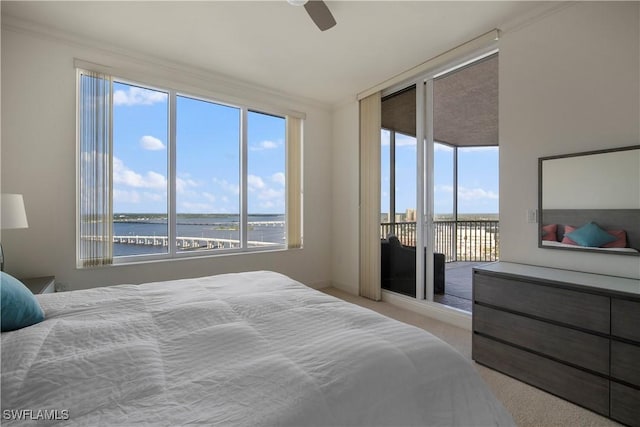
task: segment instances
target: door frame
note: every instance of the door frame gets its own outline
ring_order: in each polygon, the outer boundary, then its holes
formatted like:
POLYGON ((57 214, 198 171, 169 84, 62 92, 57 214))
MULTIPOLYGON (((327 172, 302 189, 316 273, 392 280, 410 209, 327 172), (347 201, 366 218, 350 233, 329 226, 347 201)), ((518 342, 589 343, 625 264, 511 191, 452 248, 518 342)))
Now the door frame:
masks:
POLYGON ((416 89, 416 227, 416 300, 433 302, 434 287, 433 274, 434 269, 433 258, 434 226, 434 193, 433 189, 434 175, 434 123, 433 84, 435 79, 498 52, 498 41, 496 40, 483 47, 472 51, 442 65, 434 66, 433 68, 381 90, 381 97, 390 95, 415 85, 416 89))

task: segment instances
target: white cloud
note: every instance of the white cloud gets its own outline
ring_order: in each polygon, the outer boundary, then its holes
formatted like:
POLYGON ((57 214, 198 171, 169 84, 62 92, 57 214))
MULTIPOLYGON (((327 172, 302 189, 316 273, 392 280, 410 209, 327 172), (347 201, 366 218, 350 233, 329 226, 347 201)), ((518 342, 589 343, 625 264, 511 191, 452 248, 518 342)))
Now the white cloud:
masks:
POLYGON ((416 138, 414 137, 409 136, 397 133, 396 134, 396 147, 415 147, 416 145, 416 138))
POLYGON ((273 174, 271 178, 273 182, 274 182, 283 186, 284 186, 286 181, 285 176, 286 175, 282 172, 278 172, 274 174, 273 174))
POLYGON ((131 190, 113 189, 113 197, 114 203, 133 203, 135 204, 143 202, 158 202, 166 200, 165 194, 150 192, 148 191, 140 192, 136 190, 131 190))
POLYGON ((184 193, 189 190, 188 189, 193 187, 197 187, 199 184, 198 182, 192 179, 176 178, 176 189, 177 193, 184 193))
POLYGON ((208 192, 203 192, 201 196, 210 202, 212 202, 212 203, 216 201, 216 196, 208 192))
POLYGON ((113 180, 114 184, 120 184, 132 187, 139 188, 166 189, 167 181, 163 175, 153 171, 149 171, 144 175, 138 173, 125 166, 121 159, 114 156, 113 159, 113 180))
POLYGON ((263 201, 260 205, 263 208, 272 207, 274 206, 266 206, 264 202, 270 201, 268 202, 274 201, 278 204, 283 204, 284 200, 284 189, 281 183, 284 183, 284 174, 280 173, 277 173, 271 176, 271 181, 276 183, 279 187, 277 190, 267 185, 264 179, 258 176, 252 175, 248 175, 248 183, 247 181, 249 192, 255 194, 256 199, 263 201))
POLYGON ((211 192, 205 191, 188 191, 187 193, 182 195, 178 202, 178 208, 179 212, 194 213, 222 213, 233 212, 237 207, 237 198, 235 199, 236 207, 229 203, 229 198, 223 195, 217 195, 211 192))
MULTIPOLYGON (((475 188, 459 187, 458 192, 458 198, 465 201, 485 199, 495 200, 499 200, 499 195, 495 192, 489 190, 485 190, 481 188, 475 188)), ((442 192, 450 194, 453 193, 454 189, 452 185, 439 185, 435 187, 435 192, 442 192)))
POLYGON ((285 176, 283 172, 273 173, 270 178, 265 178, 255 175, 247 175, 247 185, 250 196, 250 202, 252 206, 257 206, 261 209, 271 209, 277 207, 284 207, 285 197, 284 184, 285 186, 285 176), (272 185, 276 186, 273 189, 272 185))
POLYGON ((214 207, 214 206, 208 203, 192 202, 185 201, 180 203, 180 212, 189 213, 199 213, 218 212, 214 207))
POLYGON ((253 191, 265 188, 265 184, 262 178, 258 176, 249 174, 247 178, 247 182, 249 190, 253 191))
POLYGON ((153 151, 163 150, 166 148, 163 142, 159 139, 149 135, 144 135, 140 140, 140 144, 143 149, 153 151))
POLYGON ((127 91, 123 90, 116 90, 113 95, 113 100, 114 106, 123 106, 146 105, 153 105, 153 104, 167 101, 167 93, 142 88, 138 87, 130 86, 127 91))
POLYGON ((140 183, 142 187, 155 188, 166 188, 167 182, 166 178, 162 174, 152 171, 148 171, 144 176, 144 180, 140 183))
POLYGON ((277 142, 269 140, 265 140, 260 142, 256 145, 250 147, 251 152, 252 151, 261 151, 266 150, 275 149, 282 145, 282 142, 277 142))
POLYGON ((265 149, 273 149, 277 148, 280 144, 272 141, 267 140, 260 142, 259 146, 265 149))
POLYGON ((232 194, 236 195, 239 194, 239 185, 231 183, 224 179, 213 178, 213 182, 218 185, 225 191, 232 194))
POLYGON ((275 207, 276 205, 272 202, 268 201, 266 202, 262 202, 258 205, 263 209, 271 209, 275 207))
POLYGON ((115 189, 113 191, 113 201, 117 203, 139 203, 141 200, 141 196, 137 191, 133 190, 132 191, 115 189))
POLYGON ((279 199, 284 200, 284 191, 282 190, 276 190, 272 188, 267 188, 263 190, 258 194, 258 199, 261 200, 270 200, 279 199))
MULTIPOLYGON (((408 135, 402 134, 396 132, 395 137, 395 141, 396 147, 416 147, 416 138, 408 135)), ((390 146, 390 132, 386 130, 382 130, 381 135, 381 146, 390 146)))
POLYGON ((166 198, 165 194, 156 193, 148 192, 143 192, 143 196, 145 200, 154 201, 161 201, 166 200, 166 198))
POLYGON ((438 192, 438 191, 440 192, 453 193, 453 186, 449 185, 438 185, 435 187, 435 191, 438 192))
POLYGON ((499 197, 498 194, 492 191, 488 191, 480 188, 475 188, 471 189, 463 187, 460 187, 458 193, 458 198, 466 201, 471 200, 487 199, 494 200, 498 200, 499 197))
POLYGON ((381 145, 384 146, 389 146, 390 142, 390 131, 385 129, 381 129, 381 145))

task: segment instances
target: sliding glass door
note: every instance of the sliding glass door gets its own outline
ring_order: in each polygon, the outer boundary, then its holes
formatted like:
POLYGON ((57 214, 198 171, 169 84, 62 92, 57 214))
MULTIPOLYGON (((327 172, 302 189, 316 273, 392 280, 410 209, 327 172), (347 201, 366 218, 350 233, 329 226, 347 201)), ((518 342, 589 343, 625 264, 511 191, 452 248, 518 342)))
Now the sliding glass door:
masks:
MULTIPOLYGON (((445 262, 457 261, 462 246, 466 245, 475 250, 488 242, 491 254, 497 252, 497 209, 497 52, 487 52, 466 61, 446 66, 398 86, 390 88, 382 93, 381 168, 381 258, 382 288, 422 300, 445 302, 446 283, 445 262), (469 199, 474 199, 474 203, 487 202, 493 207, 495 223, 481 225, 479 232, 477 223, 460 225, 458 218, 459 204, 466 210, 470 209, 469 199), (460 157, 466 164, 473 153, 492 153, 493 164, 490 160, 483 172, 496 178, 490 184, 484 179, 469 180, 469 170, 459 171, 460 157), (472 187, 474 182, 482 182, 482 186, 472 187), (476 234, 468 234, 466 229, 475 230, 476 234)), ((484 255, 482 261, 494 261, 484 255)))
POLYGON ((418 125, 419 119, 418 110, 424 102, 421 84, 415 83, 384 94, 382 100, 381 162, 381 281, 383 289, 424 300, 429 284, 424 279, 424 261, 429 245, 425 245, 423 224, 420 220, 424 211, 424 140, 422 124, 418 125))

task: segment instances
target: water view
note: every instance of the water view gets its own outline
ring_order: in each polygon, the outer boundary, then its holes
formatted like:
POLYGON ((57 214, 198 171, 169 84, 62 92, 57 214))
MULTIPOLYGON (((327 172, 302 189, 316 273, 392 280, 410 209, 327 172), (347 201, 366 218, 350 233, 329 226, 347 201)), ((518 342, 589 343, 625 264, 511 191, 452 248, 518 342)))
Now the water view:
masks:
MULTIPOLYGON (((167 215, 153 214, 121 214, 114 214, 113 228, 114 242, 113 246, 114 256, 121 256, 168 253, 167 237, 168 233, 167 215)), ((177 214, 177 242, 179 251, 237 247, 240 239, 239 214, 177 214)), ((284 244, 285 240, 284 214, 248 215, 248 246, 262 246, 284 244)))

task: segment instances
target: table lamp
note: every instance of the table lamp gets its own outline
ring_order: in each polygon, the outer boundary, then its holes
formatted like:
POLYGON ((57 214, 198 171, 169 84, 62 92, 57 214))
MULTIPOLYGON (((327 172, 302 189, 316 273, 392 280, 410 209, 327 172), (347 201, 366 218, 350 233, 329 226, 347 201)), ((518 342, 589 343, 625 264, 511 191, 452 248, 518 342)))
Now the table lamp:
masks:
MULTIPOLYGON (((12 194, 4 193, 1 195, 0 206, 0 229, 13 229, 28 228, 28 224, 24 205, 23 196, 20 194, 12 194)), ((4 256, 1 243, 0 244, 0 271, 4 271, 4 256)))

